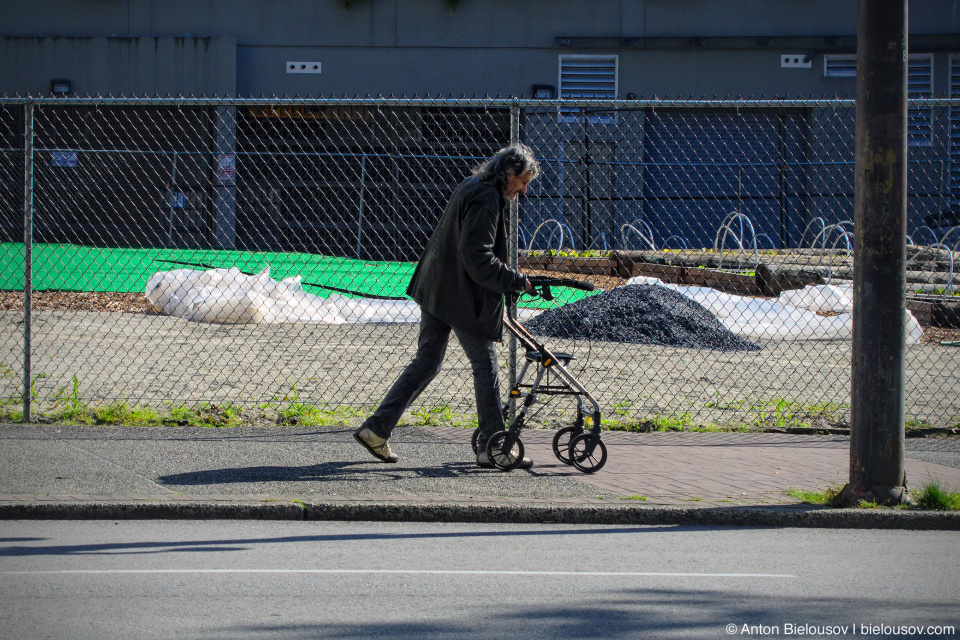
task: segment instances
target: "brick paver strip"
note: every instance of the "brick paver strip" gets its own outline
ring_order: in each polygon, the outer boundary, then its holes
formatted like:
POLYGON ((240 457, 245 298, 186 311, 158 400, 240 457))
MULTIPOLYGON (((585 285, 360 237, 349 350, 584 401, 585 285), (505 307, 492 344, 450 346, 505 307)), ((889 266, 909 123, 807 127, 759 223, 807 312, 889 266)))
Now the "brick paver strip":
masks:
MULTIPOLYGON (((698 498, 705 501, 775 502, 788 503, 793 500, 784 494, 788 489, 822 490, 832 485, 845 484, 849 474, 849 442, 845 437, 771 434, 691 432, 638 434, 626 432, 604 432, 603 438, 608 450, 608 460, 604 467, 594 474, 584 474, 559 462, 552 452, 553 430, 526 429, 521 438, 528 456, 534 459, 538 470, 574 477, 597 488, 598 492, 622 496, 640 495, 660 503, 673 503, 683 498, 698 498)), ((904 462, 909 486, 915 487, 935 479, 950 487, 960 487, 960 469, 908 458, 904 462)), ((427 427, 429 432, 453 442, 469 443, 471 430, 453 427, 427 427)))

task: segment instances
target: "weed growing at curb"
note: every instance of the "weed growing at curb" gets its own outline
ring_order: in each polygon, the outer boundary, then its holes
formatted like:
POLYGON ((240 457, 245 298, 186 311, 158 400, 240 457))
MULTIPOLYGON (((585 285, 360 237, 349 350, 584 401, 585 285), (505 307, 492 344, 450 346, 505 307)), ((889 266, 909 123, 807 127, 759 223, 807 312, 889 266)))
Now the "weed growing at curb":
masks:
MULTIPOLYGON (((912 494, 916 504, 899 505, 896 509, 910 509, 952 511, 960 511, 960 492, 946 490, 936 481, 930 481, 912 494)), ((795 489, 790 489, 785 493, 803 503, 837 507, 843 506, 840 495, 842 487, 834 485, 823 491, 811 491, 795 489)), ((882 509, 886 508, 874 502, 862 501, 856 507, 862 509, 882 509)))
POLYGON ((933 510, 955 511, 960 510, 960 492, 945 490, 938 481, 931 481, 925 485, 918 491, 914 495, 916 502, 918 508, 933 510))
POLYGON ((843 486, 833 485, 822 491, 811 491, 795 489, 789 489, 786 494, 804 503, 840 507, 840 494, 843 486))

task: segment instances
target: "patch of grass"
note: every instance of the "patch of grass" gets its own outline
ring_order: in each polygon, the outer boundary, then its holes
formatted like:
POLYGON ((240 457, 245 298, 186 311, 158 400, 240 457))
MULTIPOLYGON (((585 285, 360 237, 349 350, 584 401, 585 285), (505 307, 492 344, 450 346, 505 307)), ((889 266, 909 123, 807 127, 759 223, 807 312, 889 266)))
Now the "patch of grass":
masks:
POLYGON ((238 426, 242 423, 243 411, 242 407, 236 406, 229 403, 223 404, 202 404, 197 411, 196 421, 200 427, 228 428, 238 426))
POLYGON ((803 503, 830 506, 840 506, 840 494, 843 487, 838 485, 833 485, 822 491, 812 491, 796 489, 790 489, 785 493, 803 503))
POLYGON ((37 381, 50 377, 49 374, 43 373, 39 373, 32 378, 30 382, 30 390, 29 390, 31 401, 35 402, 39 400, 39 393, 35 387, 37 381))
POLYGON ((172 426, 200 426, 197 411, 181 404, 179 405, 174 405, 169 408, 169 414, 163 423, 172 426))
MULTIPOLYGON (((960 492, 946 490, 935 480, 922 486, 919 490, 912 493, 915 502, 912 506, 908 504, 895 507, 901 509, 919 509, 948 511, 960 510, 960 492)), ((787 494, 804 503, 838 507, 843 506, 840 496, 843 487, 834 485, 823 491, 811 491, 795 489, 787 490, 787 494)), ((885 507, 875 502, 863 500, 858 503, 857 508, 866 509, 881 509, 885 507)))
POLYGON ((277 423, 281 425, 328 426, 342 425, 348 423, 351 418, 364 417, 368 413, 353 407, 347 407, 324 405, 318 406, 295 402, 279 411, 279 416, 277 423))
POLYGON ((420 426, 436 426, 450 424, 454 421, 453 413, 449 405, 439 405, 434 407, 428 408, 423 407, 413 412, 413 414, 418 420, 413 424, 420 426))
POLYGON ((351 417, 361 416, 362 412, 354 408, 330 406, 326 404, 319 406, 301 402, 299 398, 299 391, 294 383, 290 383, 291 391, 282 397, 274 397, 269 401, 258 406, 263 413, 257 417, 258 423, 267 420, 269 415, 276 414, 276 424, 283 426, 301 425, 306 426, 329 426, 345 424, 351 417))
POLYGON ((286 426, 300 425, 309 426, 318 426, 323 419, 322 412, 315 406, 297 402, 293 402, 280 410, 279 415, 278 424, 286 426))
POLYGON ((613 413, 619 416, 628 417, 631 413, 633 403, 625 400, 615 403, 613 406, 613 413))
POLYGON ((921 487, 921 489, 913 494, 917 508, 933 510, 948 511, 953 511, 960 510, 960 492, 946 490, 936 481, 932 481, 921 487))
POLYGON ((647 497, 646 496, 636 495, 632 495, 630 496, 626 496, 620 497, 620 500, 647 501, 647 497))
POLYGON ((137 424, 154 425, 160 422, 159 414, 153 408, 136 406, 131 407, 125 402, 115 402, 108 405, 91 410, 94 424, 105 425, 114 425, 137 424))
POLYGON ((12 400, 8 405, 7 400, 0 404, 0 421, 7 422, 22 422, 23 418, 22 405, 22 401, 18 400, 12 400))
MULTIPOLYGON (((479 427, 478 418, 475 413, 465 414, 455 413, 449 405, 442 404, 432 407, 422 407, 410 413, 410 417, 405 419, 405 424, 410 424, 416 426, 452 426, 460 428, 474 429, 479 427)), ((544 422, 543 427, 550 426, 544 422)))
MULTIPOLYGON (((632 420, 603 419, 603 425, 609 430, 635 432, 640 433, 653 432, 686 431, 693 430, 694 426, 689 411, 678 414, 657 414, 640 421, 632 420)), ((588 415, 585 422, 590 426, 591 420, 588 415)))
POLYGON ((704 407, 724 411, 735 411, 747 414, 746 419, 720 426, 724 430, 748 431, 769 428, 816 428, 816 425, 833 424, 841 422, 848 405, 831 402, 820 402, 805 404, 781 397, 734 399, 722 399, 718 392, 716 400, 706 403, 704 407))
MULTIPOLYGON (((123 401, 100 406, 90 406, 81 398, 79 378, 73 376, 69 391, 66 385, 59 386, 51 395, 48 402, 32 402, 31 415, 33 421, 41 423, 128 426, 188 426, 202 428, 230 428, 244 425, 293 425, 324 426, 345 424, 350 418, 363 416, 366 411, 352 407, 316 406, 300 402, 295 386, 292 394, 284 398, 273 398, 278 404, 272 402, 252 408, 228 403, 206 403, 195 406, 172 404, 160 409, 148 406, 132 406, 123 401)), ((22 398, 0 399, 0 420, 22 422, 22 398)))

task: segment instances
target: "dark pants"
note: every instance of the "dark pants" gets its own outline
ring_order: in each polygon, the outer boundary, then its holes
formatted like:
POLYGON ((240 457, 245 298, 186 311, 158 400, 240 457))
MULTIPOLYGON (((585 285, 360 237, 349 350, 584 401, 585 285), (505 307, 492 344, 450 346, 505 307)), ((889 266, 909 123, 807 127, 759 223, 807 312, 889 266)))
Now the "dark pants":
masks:
POLYGON ((380 437, 388 438, 403 413, 439 373, 446 351, 451 331, 455 333, 472 366, 479 426, 481 431, 478 443, 483 447, 487 438, 505 427, 499 395, 498 364, 496 349, 492 341, 472 333, 451 326, 421 309, 421 319, 417 353, 397 379, 376 411, 363 423, 380 437))

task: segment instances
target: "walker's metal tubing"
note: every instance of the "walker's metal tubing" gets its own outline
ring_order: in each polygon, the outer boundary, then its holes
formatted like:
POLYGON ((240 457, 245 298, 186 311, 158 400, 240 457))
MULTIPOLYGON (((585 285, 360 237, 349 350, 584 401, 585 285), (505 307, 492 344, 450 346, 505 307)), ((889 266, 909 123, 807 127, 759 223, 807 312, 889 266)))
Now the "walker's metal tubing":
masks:
MULTIPOLYGON (((523 427, 524 422, 527 412, 535 400, 535 394, 538 386, 544 374, 545 367, 538 368, 536 377, 529 391, 524 398, 523 402, 518 408, 515 416, 508 429, 511 434, 518 434, 523 427)), ((513 443, 512 439, 509 443, 511 447, 513 443)))
POLYGON ((527 371, 531 361, 525 359, 522 367, 511 390, 510 394, 512 398, 516 399, 520 395, 519 393, 522 383, 527 371))
POLYGON ((554 368, 556 374, 577 391, 588 399, 593 408, 594 430, 599 430, 600 407, 597 401, 583 386, 575 376, 567 370, 558 358, 545 346, 537 341, 521 324, 505 316, 504 323, 508 330, 516 336, 524 346, 541 353, 543 365, 540 369, 554 368))

